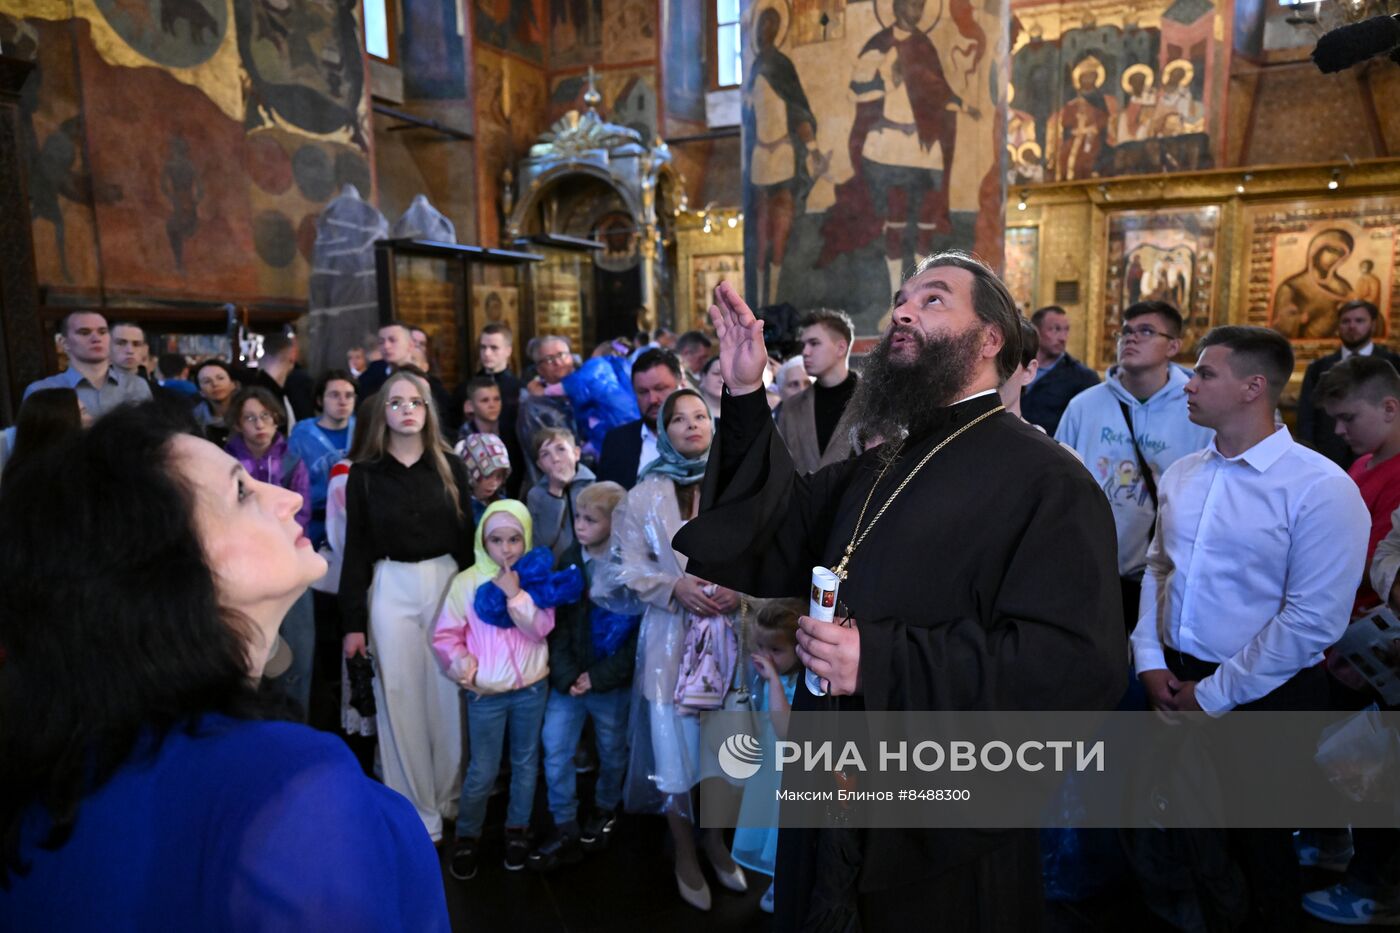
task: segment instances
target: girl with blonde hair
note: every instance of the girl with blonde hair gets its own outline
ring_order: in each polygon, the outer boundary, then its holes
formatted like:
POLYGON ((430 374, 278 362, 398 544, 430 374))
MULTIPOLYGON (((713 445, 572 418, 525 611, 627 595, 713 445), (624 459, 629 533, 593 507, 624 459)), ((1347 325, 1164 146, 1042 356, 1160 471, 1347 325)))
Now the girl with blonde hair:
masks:
POLYGON ((357 451, 346 485, 347 526, 340 589, 345 657, 369 652, 375 664, 374 690, 383 782, 412 801, 431 838, 441 840, 444 819, 455 818, 462 754, 459 701, 455 684, 440 670, 430 646, 434 622, 448 586, 458 572, 473 563, 473 526, 466 469, 441 438, 438 416, 426 379, 400 368, 366 404, 361 413, 368 419, 363 449, 357 451))

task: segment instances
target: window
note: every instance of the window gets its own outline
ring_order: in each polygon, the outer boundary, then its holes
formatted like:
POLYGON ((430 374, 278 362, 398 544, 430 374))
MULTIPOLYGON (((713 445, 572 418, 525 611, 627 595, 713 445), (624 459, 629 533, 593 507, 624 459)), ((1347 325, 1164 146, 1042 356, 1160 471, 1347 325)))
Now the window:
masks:
POLYGON ((742 42, 739 0, 715 0, 715 87, 732 87, 740 85, 742 81, 742 42))
POLYGON ((394 0, 364 0, 365 49, 370 56, 388 64, 396 64, 397 60, 394 0))

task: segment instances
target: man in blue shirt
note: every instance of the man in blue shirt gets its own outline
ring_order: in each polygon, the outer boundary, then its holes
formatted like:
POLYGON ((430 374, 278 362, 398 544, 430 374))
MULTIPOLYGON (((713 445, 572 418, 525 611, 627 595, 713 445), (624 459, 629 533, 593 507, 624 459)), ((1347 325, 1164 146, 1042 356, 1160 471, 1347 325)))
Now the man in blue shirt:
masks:
POLYGON ((150 387, 144 380, 121 371, 111 365, 109 324, 102 314, 91 311, 71 311, 60 322, 58 334, 61 346, 69 360, 68 368, 56 375, 31 383, 24 392, 25 399, 36 390, 52 388, 70 388, 75 390, 80 400, 92 418, 97 419, 124 403, 145 401, 151 398, 150 387))

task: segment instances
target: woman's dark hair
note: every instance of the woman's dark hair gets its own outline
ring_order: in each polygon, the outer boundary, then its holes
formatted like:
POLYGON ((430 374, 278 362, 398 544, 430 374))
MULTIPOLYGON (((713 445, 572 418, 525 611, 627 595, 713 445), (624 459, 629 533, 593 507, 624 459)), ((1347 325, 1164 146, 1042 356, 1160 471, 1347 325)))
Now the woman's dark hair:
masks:
POLYGON ((78 395, 72 388, 50 388, 36 391, 23 401, 16 422, 14 449, 5 465, 4 477, 8 478, 14 475, 16 470, 26 462, 32 460, 44 450, 81 431, 82 426, 78 395))
POLYGON ((273 417, 277 430, 285 435, 287 431, 287 417, 285 407, 268 389, 258 386, 250 386, 239 390, 231 400, 225 420, 230 429, 241 431, 241 422, 244 407, 250 402, 258 401, 273 417))
POLYGON ((222 359, 214 358, 210 358, 197 364, 191 372, 191 380, 198 386, 198 381, 201 371, 206 368, 212 366, 223 369, 235 385, 239 385, 240 381, 237 377, 231 365, 222 359))
POLYGON ((196 529, 194 493, 171 461, 171 441, 189 424, 167 408, 149 403, 116 409, 87 431, 64 439, 0 486, 0 669, 0 879, 1 886, 27 869, 21 856, 22 828, 37 807, 46 811, 48 833, 39 844, 53 850, 70 838, 84 797, 101 787, 137 751, 152 755, 171 729, 191 727, 202 714, 217 713, 243 719, 270 718, 284 709, 270 692, 260 692, 250 676, 247 647, 253 635, 251 621, 219 605, 214 577, 196 529))

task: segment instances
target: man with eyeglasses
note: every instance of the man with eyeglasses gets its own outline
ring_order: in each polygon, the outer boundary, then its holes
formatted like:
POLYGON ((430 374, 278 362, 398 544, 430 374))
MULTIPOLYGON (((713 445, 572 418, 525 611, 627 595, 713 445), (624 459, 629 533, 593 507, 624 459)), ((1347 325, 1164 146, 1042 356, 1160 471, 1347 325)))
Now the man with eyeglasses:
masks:
MULTIPOLYGON (((521 391, 516 424, 517 435, 522 449, 531 449, 531 442, 537 432, 545 428, 562 428, 572 432, 577 439, 579 433, 573 404, 562 382, 575 371, 574 358, 567 338, 555 335, 545 335, 535 342, 533 356, 537 374, 521 391)), ((533 484, 540 476, 538 466, 528 459, 525 463, 529 483, 533 484)))
POLYGON ((1056 439, 1076 450, 1108 496, 1117 529, 1119 569, 1126 625, 1131 628, 1137 618, 1141 583, 1158 510, 1157 483, 1168 467, 1182 457, 1206 447, 1214 432, 1189 420, 1184 389, 1192 374, 1171 360, 1182 351, 1182 316, 1168 302, 1145 301, 1127 307, 1117 342, 1117 365, 1110 369, 1105 381, 1075 396, 1069 403, 1055 433, 1056 439))
POLYGON ((1031 322, 1039 336, 1038 367, 1035 377, 1022 393, 1021 409, 1024 419, 1043 428, 1047 433, 1054 434, 1067 405, 1079 393, 1099 383, 1099 375, 1066 352, 1070 328, 1069 317, 1063 308, 1051 304, 1032 313, 1031 322))

